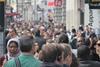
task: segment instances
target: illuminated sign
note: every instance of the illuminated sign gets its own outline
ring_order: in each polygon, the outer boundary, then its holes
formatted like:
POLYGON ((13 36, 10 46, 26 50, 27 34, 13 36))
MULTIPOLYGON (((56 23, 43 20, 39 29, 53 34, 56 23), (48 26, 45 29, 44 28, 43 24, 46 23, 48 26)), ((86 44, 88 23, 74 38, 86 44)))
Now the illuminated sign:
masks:
POLYGON ((89 7, 91 9, 100 9, 100 0, 90 0, 89 7))
POLYGON ((61 7, 63 4, 63 0, 52 0, 54 1, 49 1, 48 4, 49 7, 61 7))
POLYGON ((54 2, 48 2, 48 6, 53 7, 54 6, 54 2))
POLYGON ((56 0, 54 1, 55 5, 56 6, 61 7, 63 2, 63 0, 56 0))
POLYGON ((100 0, 91 0, 92 3, 100 3, 100 0))
POLYGON ((4 2, 6 0, 0 0, 0 2, 4 2))

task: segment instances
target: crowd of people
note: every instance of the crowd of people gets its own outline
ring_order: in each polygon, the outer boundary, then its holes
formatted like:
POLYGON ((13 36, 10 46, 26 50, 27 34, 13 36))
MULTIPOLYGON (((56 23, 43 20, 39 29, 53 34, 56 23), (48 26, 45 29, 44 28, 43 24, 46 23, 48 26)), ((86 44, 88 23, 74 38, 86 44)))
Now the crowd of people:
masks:
POLYGON ((100 67, 100 37, 95 34, 95 30, 91 27, 89 25, 85 26, 80 25, 78 29, 76 29, 73 27, 71 31, 67 30, 65 24, 52 23, 46 24, 48 23, 42 23, 22 22, 14 22, 7 25, 7 29, 5 31, 5 42, 4 46, 5 50, 5 54, 4 55, 0 57, 0 67, 100 67))

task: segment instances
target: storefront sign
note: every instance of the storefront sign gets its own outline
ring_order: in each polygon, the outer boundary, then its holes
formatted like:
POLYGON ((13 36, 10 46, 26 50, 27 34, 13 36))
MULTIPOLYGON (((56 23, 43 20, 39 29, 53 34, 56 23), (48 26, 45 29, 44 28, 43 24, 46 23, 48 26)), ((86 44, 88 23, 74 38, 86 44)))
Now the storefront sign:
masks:
POLYGON ((89 3, 89 8, 92 9, 100 9, 100 0, 90 0, 89 3))

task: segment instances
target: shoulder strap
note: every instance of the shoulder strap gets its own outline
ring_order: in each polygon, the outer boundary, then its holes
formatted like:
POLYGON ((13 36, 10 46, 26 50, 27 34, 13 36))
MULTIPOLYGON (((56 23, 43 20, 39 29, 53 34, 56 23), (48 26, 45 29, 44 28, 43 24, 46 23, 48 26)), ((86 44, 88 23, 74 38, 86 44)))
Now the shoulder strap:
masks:
POLYGON ((6 54, 4 55, 6 60, 8 61, 8 55, 6 54))
POLYGON ((14 58, 16 66, 17 67, 21 67, 21 65, 20 61, 18 57, 14 58))

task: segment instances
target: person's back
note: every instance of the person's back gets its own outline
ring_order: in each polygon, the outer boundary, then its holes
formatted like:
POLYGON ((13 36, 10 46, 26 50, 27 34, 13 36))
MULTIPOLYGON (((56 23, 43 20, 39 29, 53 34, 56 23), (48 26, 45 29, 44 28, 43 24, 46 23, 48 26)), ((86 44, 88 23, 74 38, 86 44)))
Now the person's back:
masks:
POLYGON ((32 53, 32 47, 34 46, 33 39, 30 35, 30 37, 28 36, 24 36, 20 38, 20 44, 21 42, 20 47, 22 53, 19 57, 18 55, 19 63, 20 64, 18 64, 18 60, 17 59, 17 63, 15 59, 16 59, 16 58, 9 61, 3 66, 6 67, 17 67, 17 65, 19 65, 18 67, 20 67, 20 66, 23 67, 40 67, 41 62, 35 58, 34 57, 32 53))
MULTIPOLYGON (((41 62, 31 55, 26 54, 22 54, 18 57, 21 65, 21 67, 40 67, 40 64, 41 62)), ((16 67, 15 59, 13 59, 9 61, 3 66, 6 67, 16 67)))

